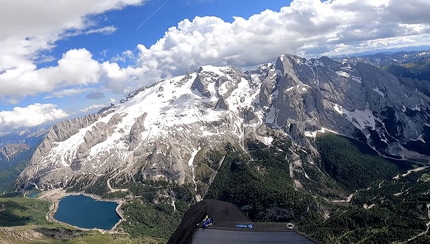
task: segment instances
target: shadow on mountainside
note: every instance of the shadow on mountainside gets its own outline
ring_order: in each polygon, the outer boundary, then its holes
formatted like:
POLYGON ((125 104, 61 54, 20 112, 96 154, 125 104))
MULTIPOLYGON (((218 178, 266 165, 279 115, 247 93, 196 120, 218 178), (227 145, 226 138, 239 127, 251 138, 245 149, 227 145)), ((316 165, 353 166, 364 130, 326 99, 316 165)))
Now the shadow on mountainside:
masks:
POLYGON ((0 202, 0 225, 1 227, 22 226, 28 224, 32 220, 31 216, 23 215, 18 215, 17 212, 21 213, 25 213, 28 209, 28 208, 18 203, 11 200, 7 200, 9 201, 0 202))

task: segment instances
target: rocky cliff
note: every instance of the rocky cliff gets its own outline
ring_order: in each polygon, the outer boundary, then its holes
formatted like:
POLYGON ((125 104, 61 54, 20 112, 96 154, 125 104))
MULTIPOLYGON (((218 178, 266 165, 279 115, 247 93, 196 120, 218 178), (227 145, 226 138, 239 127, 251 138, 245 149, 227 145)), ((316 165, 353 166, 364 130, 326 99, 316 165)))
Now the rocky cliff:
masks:
POLYGON ((24 130, 17 133, 13 133, 0 137, 0 169, 12 167, 21 161, 29 161, 32 153, 36 147, 40 144, 47 132, 47 130, 43 128, 29 128, 31 129, 24 130))
MULTIPOLYGON (((287 138, 293 142, 292 152, 295 159, 290 169, 298 174, 307 175, 301 167, 303 158, 298 157, 300 150, 308 150, 307 163, 319 158, 313 142, 318 133, 333 132, 363 141, 384 155, 392 157, 425 157, 425 151, 414 152, 415 144, 425 148, 430 138, 430 98, 413 87, 406 86, 391 74, 365 63, 350 64, 338 62, 326 57, 315 59, 306 59, 291 55, 282 55, 273 63, 264 65, 255 70, 243 72, 232 67, 222 67, 204 66, 194 72, 160 82, 132 93, 120 103, 104 109, 100 113, 61 122, 52 127, 45 139, 35 152, 29 165, 20 176, 17 182, 17 189, 23 189, 33 184, 42 189, 69 188, 84 190, 101 181, 120 186, 128 181, 161 180, 180 184, 189 183, 195 185, 196 197, 201 197, 206 191, 199 186, 209 184, 222 164, 222 158, 210 158, 229 143, 243 149, 247 139, 256 139, 269 146, 275 136, 287 138)), ((317 174, 323 174, 316 164, 309 164, 317 174)), ((307 177, 298 179, 297 185, 306 185, 307 177)))
POLYGON ((29 149, 29 146, 23 143, 18 143, 20 144, 8 144, 0 148, 0 155, 7 161, 9 161, 15 156, 21 152, 29 149))

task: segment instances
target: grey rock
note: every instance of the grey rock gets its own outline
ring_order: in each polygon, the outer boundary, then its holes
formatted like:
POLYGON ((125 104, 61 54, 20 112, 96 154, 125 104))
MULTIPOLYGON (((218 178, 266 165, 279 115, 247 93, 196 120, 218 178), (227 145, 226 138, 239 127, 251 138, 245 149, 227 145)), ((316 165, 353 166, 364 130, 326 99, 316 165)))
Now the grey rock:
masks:
MULTIPOLYGON (((68 188, 78 185, 90 186, 101 177, 114 176, 136 181, 151 180, 162 180, 179 184, 189 183, 195 186, 209 184, 196 177, 197 166, 206 165, 212 181, 222 161, 209 162, 211 152, 222 151, 228 143, 244 148, 248 139, 258 140, 269 145, 274 137, 292 140, 291 155, 285 158, 298 163, 289 167, 292 176, 301 170, 301 159, 296 151, 305 149, 310 160, 319 156, 313 145, 314 135, 329 130, 367 143, 385 155, 402 155, 406 153, 419 157, 424 156, 404 147, 411 140, 417 141, 430 124, 430 97, 421 91, 427 87, 415 87, 416 83, 409 80, 400 80, 384 71, 364 63, 342 63, 323 57, 316 59, 306 59, 291 55, 282 55, 275 62, 244 73, 234 68, 221 68, 216 72, 200 69, 179 79, 165 80, 132 93, 119 106, 114 106, 103 113, 61 122, 54 126, 34 154, 29 165, 19 177, 16 187, 21 189, 33 184, 42 189, 64 187, 68 188), (155 116, 145 109, 155 101, 162 101, 163 110, 155 116), (191 90, 180 89, 186 84, 191 90), (145 96, 135 96, 145 90, 145 96), (170 89, 174 95, 166 94, 170 89), (129 106, 136 109, 128 111, 129 106)), ((306 182, 295 181, 295 187, 306 187, 306 182)), ((205 193, 196 191, 196 197, 205 193)))
POLYGON ((200 74, 197 76, 192 84, 191 89, 195 89, 199 91, 202 95, 206 97, 210 97, 211 95, 210 91, 208 91, 203 83, 202 79, 200 74))
POLYGON ((1 156, 7 161, 9 161, 15 156, 21 152, 25 151, 29 149, 29 147, 27 144, 23 143, 15 143, 11 144, 8 144, 0 148, 0 156, 1 156))
POLYGON ((223 97, 220 97, 218 100, 217 104, 215 105, 215 109, 228 110, 229 108, 229 107, 227 103, 223 97))
POLYGON ((144 114, 139 117, 138 117, 136 121, 131 128, 129 135, 129 146, 128 150, 131 151, 135 150, 141 141, 142 139, 141 133, 145 130, 144 123, 145 117, 146 119, 147 114, 144 114))
POLYGON ((119 124, 121 121, 122 123, 122 118, 119 114, 115 113, 110 119, 108 123, 108 124, 113 126, 119 124))

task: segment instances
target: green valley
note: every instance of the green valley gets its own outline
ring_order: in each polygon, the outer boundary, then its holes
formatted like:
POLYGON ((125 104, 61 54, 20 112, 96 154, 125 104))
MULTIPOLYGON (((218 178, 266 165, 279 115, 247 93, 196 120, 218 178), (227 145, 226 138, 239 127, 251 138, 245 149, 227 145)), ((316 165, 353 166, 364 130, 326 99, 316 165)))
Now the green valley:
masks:
MULTIPOLYGON (((107 188, 95 185, 88 189, 101 196, 126 200, 121 207, 125 219, 117 229, 119 232, 84 231, 47 220, 45 216, 49 210, 50 202, 18 196, 6 195, 0 198, 1 236, 22 243, 30 243, 35 240, 63 243, 67 239, 69 243, 164 243, 176 228, 189 205, 195 202, 196 194, 201 194, 206 198, 217 199, 234 203, 254 221, 266 221, 275 222, 290 221, 296 224, 300 230, 312 237, 325 243, 405 242, 412 237, 415 244, 428 242, 427 231, 429 222, 430 184, 429 169, 409 162, 409 171, 399 168, 394 164, 381 157, 366 145, 360 142, 332 134, 317 136, 314 142, 320 156, 295 144, 289 139, 272 133, 274 139, 269 146, 256 140, 246 140, 246 151, 239 145, 227 144, 223 150, 197 156, 194 165, 200 165, 199 161, 216 162, 222 159, 222 164, 209 187, 198 186, 199 191, 195 193, 193 184, 176 185, 163 180, 155 181, 130 179, 121 183, 117 182, 115 187, 128 188, 128 192, 109 193, 107 188)), ((217 168, 216 164, 209 163, 210 167, 217 168)), ((207 176, 201 179, 211 179, 211 173, 207 176)))

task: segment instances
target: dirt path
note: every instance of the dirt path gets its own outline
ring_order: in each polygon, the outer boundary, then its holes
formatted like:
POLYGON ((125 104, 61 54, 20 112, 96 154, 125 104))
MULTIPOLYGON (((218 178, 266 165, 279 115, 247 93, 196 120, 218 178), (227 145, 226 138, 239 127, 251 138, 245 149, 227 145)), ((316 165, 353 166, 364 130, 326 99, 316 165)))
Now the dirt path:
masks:
POLYGON ((111 187, 110 182, 111 179, 114 178, 120 174, 122 172, 118 172, 118 173, 107 180, 107 185, 109 189, 110 192, 119 192, 117 191, 125 192, 129 190, 127 189, 116 189, 111 187))

